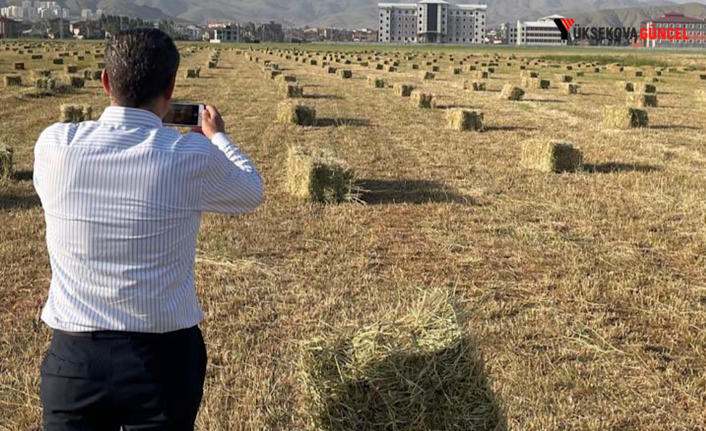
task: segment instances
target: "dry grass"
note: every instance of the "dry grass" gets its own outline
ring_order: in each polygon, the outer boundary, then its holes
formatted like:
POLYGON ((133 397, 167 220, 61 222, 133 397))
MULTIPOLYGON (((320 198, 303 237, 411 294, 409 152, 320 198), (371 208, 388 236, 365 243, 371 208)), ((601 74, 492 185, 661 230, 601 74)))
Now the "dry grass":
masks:
MULTIPOLYGON (((706 247, 706 148, 703 137, 706 112, 694 93, 698 74, 682 71, 664 72, 659 87, 660 108, 649 111, 653 127, 619 130, 601 125, 606 105, 625 105, 625 93, 614 86, 628 75, 606 69, 581 77, 582 96, 564 95, 558 87, 529 93, 524 103, 509 103, 496 97, 505 82, 520 85, 520 63, 526 58, 526 69, 552 76, 554 72, 533 63, 542 51, 499 51, 501 58, 516 53, 519 58, 511 68, 501 59, 484 92, 462 91, 462 80, 472 80, 474 70, 421 83, 411 64, 437 59, 444 72, 470 53, 468 47, 414 48, 297 46, 307 50, 354 50, 373 65, 374 50, 401 61, 396 74, 353 65, 354 79, 342 80, 308 64, 257 51, 251 55, 279 63, 285 73, 296 76, 325 127, 293 127, 276 123, 279 86, 263 78, 260 64, 223 47, 218 69, 203 69, 203 79, 184 79, 184 70, 205 65, 211 49, 198 50, 184 57, 175 95, 180 100, 212 102, 224 113, 230 134, 255 161, 266 181, 266 203, 256 213, 241 217, 205 215, 197 249, 196 286, 206 317, 203 326, 210 359, 199 430, 310 430, 309 404, 298 380, 300 343, 347 328, 363 328, 413 311, 420 290, 455 288, 455 299, 469 314, 461 329, 473 336, 492 390, 502 402, 509 429, 527 431, 704 430, 706 411, 706 247), (326 149, 345 159, 360 179, 362 204, 307 205, 291 197, 286 186, 286 153, 292 145, 326 149), (368 88, 365 76, 381 77, 389 84, 420 83, 419 90, 436 95, 442 105, 483 110, 485 133, 460 133, 445 129, 445 109, 419 110, 390 90, 368 88), (521 168, 522 143, 531 139, 571 142, 583 150, 585 170, 572 175, 548 175, 521 168)), ((37 318, 47 293, 51 268, 44 244, 44 220, 31 181, 34 142, 41 131, 57 118, 60 104, 91 104, 98 116, 107 103, 99 82, 88 81, 83 89, 42 99, 22 98, 25 88, 0 88, 0 142, 14 149, 15 175, 0 187, 0 430, 27 431, 39 427, 38 368, 50 334, 37 318)), ((26 62, 23 81, 30 83, 33 69, 51 69, 54 77, 64 73, 51 59, 70 48, 52 43, 35 49, 46 60, 31 60, 0 45, 0 75, 13 74, 13 62, 26 62)), ((705 67, 703 55, 691 51, 681 54, 631 50, 628 58, 660 59, 680 66, 705 67)), ((487 48, 479 47, 467 62, 491 63, 487 48)), ((82 69, 98 67, 92 53, 83 62, 68 58, 82 69)), ((582 56, 585 51, 551 51, 582 56)), ((589 50, 586 55, 601 56, 603 51, 589 50)))

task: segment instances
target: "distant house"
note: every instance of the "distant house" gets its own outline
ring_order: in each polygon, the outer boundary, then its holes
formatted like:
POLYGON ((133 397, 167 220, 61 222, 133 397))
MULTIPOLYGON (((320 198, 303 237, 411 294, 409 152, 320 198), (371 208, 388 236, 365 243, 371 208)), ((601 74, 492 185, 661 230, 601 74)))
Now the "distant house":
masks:
POLYGON ((19 38, 22 32, 22 22, 18 21, 8 18, 0 16, 0 38, 19 38))
POLYGON ((651 48, 697 48, 702 49, 706 47, 706 20, 689 17, 679 13, 668 13, 660 17, 644 23, 643 27, 648 29, 653 26, 655 29, 666 28, 683 28, 689 40, 644 40, 644 46, 651 48))

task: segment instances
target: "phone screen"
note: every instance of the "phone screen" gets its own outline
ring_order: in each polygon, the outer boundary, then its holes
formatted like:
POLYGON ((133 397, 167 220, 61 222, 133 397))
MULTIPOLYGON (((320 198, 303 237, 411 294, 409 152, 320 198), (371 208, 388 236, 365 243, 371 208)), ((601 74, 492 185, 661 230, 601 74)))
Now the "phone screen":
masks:
POLYGON ((173 103, 170 110, 168 112, 163 121, 164 124, 180 126, 190 126, 194 127, 199 125, 200 121, 200 105, 196 104, 185 104, 173 103))

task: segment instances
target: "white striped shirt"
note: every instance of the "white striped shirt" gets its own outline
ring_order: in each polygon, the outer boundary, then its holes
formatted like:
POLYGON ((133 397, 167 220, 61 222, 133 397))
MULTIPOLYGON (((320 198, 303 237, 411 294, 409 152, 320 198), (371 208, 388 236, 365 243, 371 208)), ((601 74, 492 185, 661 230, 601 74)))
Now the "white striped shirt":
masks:
POLYGON ((175 130, 163 127, 160 118, 148 111, 110 106, 98 121, 75 124, 55 124, 42 133, 35 148, 34 184, 45 210, 47 243, 52 270, 52 277, 48 300, 43 310, 42 319, 51 328, 72 332, 88 332, 106 330, 153 333, 165 333, 195 326, 204 318, 194 290, 195 248, 202 212, 237 214, 253 211, 263 199, 262 179, 252 163, 224 134, 217 134, 211 142, 202 135, 193 133, 182 135, 175 130))

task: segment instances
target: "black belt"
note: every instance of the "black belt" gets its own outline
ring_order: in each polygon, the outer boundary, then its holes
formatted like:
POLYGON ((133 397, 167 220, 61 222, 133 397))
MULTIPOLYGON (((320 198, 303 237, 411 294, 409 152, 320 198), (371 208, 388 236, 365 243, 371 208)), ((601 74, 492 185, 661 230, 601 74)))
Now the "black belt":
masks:
POLYGON ((81 332, 71 332, 54 329, 54 333, 63 336, 84 338, 97 339, 114 339, 137 338, 169 338, 182 336, 198 328, 197 326, 185 329, 166 333, 149 333, 120 331, 103 331, 81 332))

